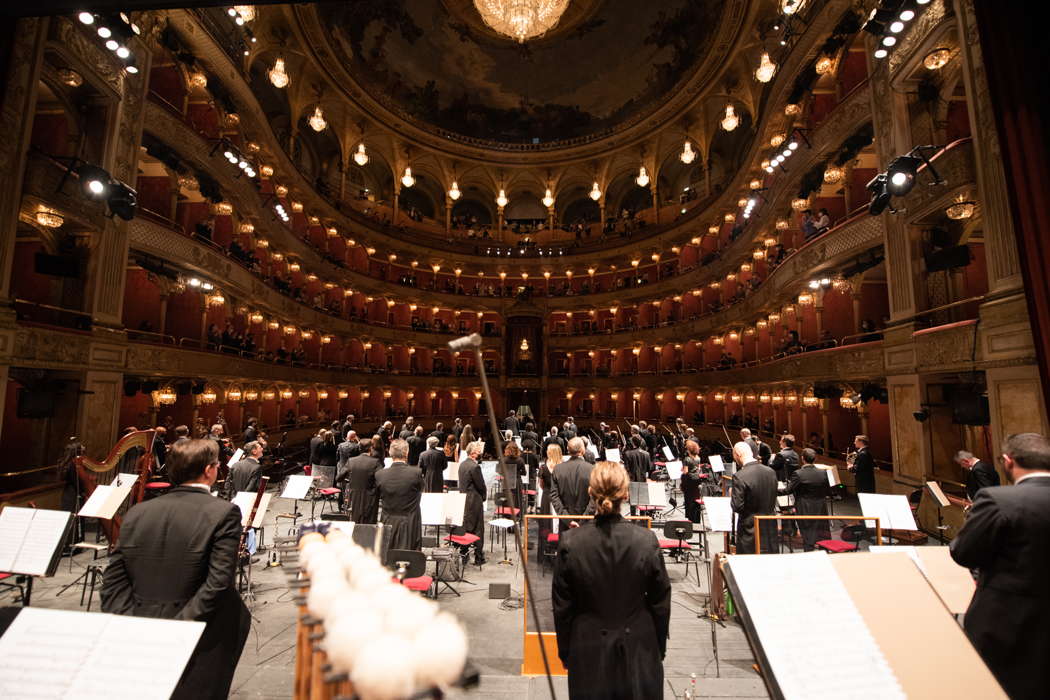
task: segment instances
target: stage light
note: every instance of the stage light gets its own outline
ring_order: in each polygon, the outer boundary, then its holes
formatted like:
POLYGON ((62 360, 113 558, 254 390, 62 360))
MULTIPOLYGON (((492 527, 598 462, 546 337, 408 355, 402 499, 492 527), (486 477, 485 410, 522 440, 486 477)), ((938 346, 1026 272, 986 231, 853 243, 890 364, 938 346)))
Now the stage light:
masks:
POLYGON ((126 221, 130 221, 135 215, 137 211, 137 192, 127 184, 119 181, 112 181, 110 188, 110 193, 108 197, 107 202, 110 211, 113 215, 117 216, 126 221))
POLYGON ((867 183, 866 187, 871 194, 868 210, 870 215, 879 215, 886 209, 892 196, 889 192, 887 186, 888 176, 883 173, 879 173, 867 183))
POLYGON ((86 25, 90 25, 94 23, 94 15, 89 12, 79 12, 78 17, 79 21, 86 25))
POLYGON ((100 167, 88 164, 83 164, 76 170, 81 183, 81 187, 85 196, 93 200, 100 200, 106 196, 111 178, 109 173, 100 167))
POLYGON ((904 196, 913 189, 919 165, 923 162, 921 158, 906 155, 895 158, 887 167, 888 184, 887 188, 890 194, 897 196, 904 196))

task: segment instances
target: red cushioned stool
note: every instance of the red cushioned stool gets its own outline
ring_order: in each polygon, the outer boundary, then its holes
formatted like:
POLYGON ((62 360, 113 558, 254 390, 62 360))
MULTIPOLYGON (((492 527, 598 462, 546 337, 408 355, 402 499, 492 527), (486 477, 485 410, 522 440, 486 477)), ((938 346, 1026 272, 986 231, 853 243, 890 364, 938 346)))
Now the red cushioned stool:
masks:
POLYGON ((462 573, 465 569, 471 553, 476 551, 477 545, 481 538, 475 534, 469 533, 465 533, 461 535, 449 535, 444 540, 456 546, 459 551, 460 560, 459 575, 457 580, 464 581, 462 577, 462 573))
POLYGON ((339 488, 331 487, 321 488, 316 490, 315 500, 311 505, 311 518, 313 518, 313 504, 319 499, 322 503, 320 514, 323 514, 328 507, 332 506, 331 510, 338 513, 339 507, 339 498, 341 491, 339 488))
POLYGON ((830 553, 841 553, 857 551, 858 548, 856 543, 847 542, 842 540, 829 539, 815 542, 816 547, 830 553))
POLYGON ((420 592, 429 597, 430 592, 433 586, 433 578, 425 574, 426 566, 426 556, 422 551, 390 549, 387 553, 385 561, 386 566, 395 570, 398 574, 393 578, 397 582, 400 576, 400 583, 410 590, 420 592))
POLYGON ((161 481, 147 482, 144 487, 144 499, 151 499, 166 494, 171 488, 170 482, 161 481))

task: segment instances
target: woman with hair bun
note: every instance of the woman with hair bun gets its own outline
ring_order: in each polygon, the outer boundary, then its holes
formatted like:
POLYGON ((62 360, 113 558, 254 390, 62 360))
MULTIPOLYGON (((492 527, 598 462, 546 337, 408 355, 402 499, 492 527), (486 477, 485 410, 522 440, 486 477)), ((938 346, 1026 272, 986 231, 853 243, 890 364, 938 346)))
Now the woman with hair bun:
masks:
POLYGON ((591 472, 588 491, 597 511, 594 519, 561 533, 552 586, 552 600, 559 656, 568 671, 570 698, 641 699, 663 697, 663 660, 668 634, 671 588, 655 534, 622 518, 621 507, 628 494, 629 476, 619 463, 599 462, 591 472))

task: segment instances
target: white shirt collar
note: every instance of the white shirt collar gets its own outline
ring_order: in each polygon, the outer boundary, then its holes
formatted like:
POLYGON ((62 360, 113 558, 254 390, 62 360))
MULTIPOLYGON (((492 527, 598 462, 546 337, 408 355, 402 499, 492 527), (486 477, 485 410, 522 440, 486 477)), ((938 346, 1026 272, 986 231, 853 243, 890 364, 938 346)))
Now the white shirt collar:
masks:
POLYGON ((1025 475, 1016 480, 1014 483, 1016 485, 1030 478, 1050 478, 1050 472, 1034 472, 1025 475))
POLYGON ((182 486, 195 487, 203 490, 210 493, 211 489, 209 485, 202 483, 195 482, 191 483, 182 484, 182 486))

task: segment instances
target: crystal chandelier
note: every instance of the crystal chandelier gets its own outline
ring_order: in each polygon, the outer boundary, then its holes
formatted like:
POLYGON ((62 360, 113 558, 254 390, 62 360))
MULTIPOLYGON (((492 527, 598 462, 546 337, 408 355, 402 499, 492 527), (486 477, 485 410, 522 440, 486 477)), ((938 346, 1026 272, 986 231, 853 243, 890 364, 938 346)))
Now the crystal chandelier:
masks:
POLYGON ((549 187, 545 191, 545 195, 541 201, 545 206, 549 209, 554 206, 555 200, 549 187))
POLYGON ((474 4, 485 24, 495 31, 523 43, 527 40, 540 37, 556 26, 569 4, 569 0, 474 0, 474 4))
POLYGON ((462 193, 458 186, 458 182, 454 180, 448 192, 448 195, 451 200, 455 201, 459 199, 462 193))
POLYGON ((823 178, 825 183, 832 184, 836 184, 842 180, 844 176, 844 172, 839 166, 830 166, 824 173, 823 178))
POLYGON ((268 73, 269 80, 274 86, 280 89, 287 87, 290 81, 289 77, 285 69, 285 63, 283 58, 279 57, 275 60, 273 68, 268 73))
POLYGON ((64 218, 59 212, 41 205, 35 215, 37 223, 47 228, 60 228, 64 223, 64 218))
POLYGON ((365 145, 362 142, 358 147, 353 157, 356 164, 363 167, 369 162, 369 157, 367 154, 365 145))
POLYGON ((976 202, 966 199, 964 195, 960 194, 954 201, 952 205, 948 206, 946 210, 946 215, 953 220, 961 220, 971 218, 974 214, 976 202))
POLYGON ((693 150, 690 142, 686 141, 684 144, 683 150, 680 156, 680 160, 685 164, 691 164, 695 159, 697 153, 693 150))
POLYGON ((320 105, 316 106, 313 114, 308 120, 309 125, 315 132, 320 132, 326 129, 328 124, 323 115, 320 105))
POLYGON ((644 166, 641 166, 638 174, 636 178, 636 184, 640 187, 646 187, 650 182, 650 178, 644 166))
POLYGON ((758 67, 755 72, 755 77, 759 82, 766 83, 771 80, 776 70, 777 66, 774 62, 772 62, 768 53, 763 52, 758 67))
POLYGON ((735 113, 734 107, 730 104, 726 104, 725 117, 721 121, 722 128, 728 132, 732 131, 739 125, 739 119, 735 113))
POLYGON ((509 201, 505 193, 505 190, 501 188, 497 197, 495 201, 500 208, 505 207, 509 201))
POLYGON ((255 8, 250 5, 235 5, 231 8, 242 18, 244 22, 252 22, 255 18, 255 8))
POLYGON ((597 181, 595 181, 589 194, 592 200, 597 201, 601 198, 602 192, 597 181))
POLYGON ((401 178, 401 182, 404 187, 412 187, 415 183, 415 179, 411 171, 411 167, 406 167, 403 174, 401 178))

